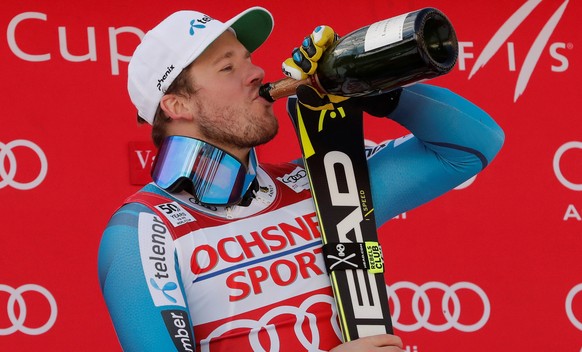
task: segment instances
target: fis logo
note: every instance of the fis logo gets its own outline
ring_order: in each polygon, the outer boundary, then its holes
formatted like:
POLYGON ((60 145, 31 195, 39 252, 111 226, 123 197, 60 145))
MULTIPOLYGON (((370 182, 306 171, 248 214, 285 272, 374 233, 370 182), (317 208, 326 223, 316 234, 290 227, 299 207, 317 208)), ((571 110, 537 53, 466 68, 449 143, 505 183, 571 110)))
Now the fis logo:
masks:
MULTIPOLYGON (((514 103, 523 94, 537 65, 540 58, 549 44, 548 50, 551 57, 559 63, 551 66, 552 72, 563 72, 568 69, 569 63, 563 52, 564 49, 571 49, 574 44, 561 42, 549 43, 549 39, 559 23, 570 0, 565 0, 551 15, 541 29, 532 43, 522 64, 519 68, 519 72, 514 93, 514 103)), ((541 2, 541 0, 528 0, 513 13, 490 39, 477 59, 469 74, 469 80, 482 68, 500 51, 501 47, 505 44, 507 52, 509 71, 517 71, 514 43, 508 39, 521 25, 541 2)), ((465 49, 473 46, 473 42, 461 42, 459 46, 459 67, 461 71, 466 70, 465 66, 466 60, 474 57, 473 53, 465 49)))

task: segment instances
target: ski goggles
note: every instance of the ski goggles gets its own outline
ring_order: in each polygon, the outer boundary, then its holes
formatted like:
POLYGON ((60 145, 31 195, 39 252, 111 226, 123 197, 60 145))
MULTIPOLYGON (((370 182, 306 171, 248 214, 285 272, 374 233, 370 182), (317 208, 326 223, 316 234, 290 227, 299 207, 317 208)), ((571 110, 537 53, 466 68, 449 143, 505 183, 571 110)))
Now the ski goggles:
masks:
POLYGON ((184 190, 193 195, 198 202, 211 205, 228 205, 238 203, 247 191, 256 176, 257 161, 255 150, 251 149, 248 168, 234 156, 210 144, 193 138, 182 136, 168 136, 161 145, 152 168, 152 178, 157 185, 168 192, 178 192, 184 190))

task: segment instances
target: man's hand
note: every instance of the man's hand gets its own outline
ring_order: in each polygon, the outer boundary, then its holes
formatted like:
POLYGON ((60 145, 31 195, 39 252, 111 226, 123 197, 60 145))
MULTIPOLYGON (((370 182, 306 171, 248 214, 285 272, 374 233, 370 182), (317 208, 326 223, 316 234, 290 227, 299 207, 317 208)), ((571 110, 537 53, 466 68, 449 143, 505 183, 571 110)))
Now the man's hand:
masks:
POLYGON ((323 25, 315 28, 313 32, 303 40, 301 47, 294 49, 291 57, 285 60, 282 65, 282 71, 287 76, 299 80, 305 79, 310 75, 314 74, 317 68, 317 62, 323 53, 330 45, 336 41, 338 37, 332 28, 328 26, 323 25))
MULTIPOLYGON (((285 60, 282 65, 282 71, 287 76, 299 80, 305 79, 316 72, 317 67, 317 63, 326 49, 338 39, 337 35, 331 27, 323 25, 315 28, 313 32, 303 40, 301 47, 293 49, 292 56, 285 60)), ((333 104, 347 100, 349 98, 334 95, 324 94, 311 86, 302 85, 297 88, 296 92, 299 102, 304 106, 311 110, 333 110, 333 104)))
POLYGON ((344 343, 332 349, 330 352, 365 352, 369 351, 398 352, 404 352, 402 342, 400 338, 394 335, 386 334, 378 335, 364 337, 344 343))

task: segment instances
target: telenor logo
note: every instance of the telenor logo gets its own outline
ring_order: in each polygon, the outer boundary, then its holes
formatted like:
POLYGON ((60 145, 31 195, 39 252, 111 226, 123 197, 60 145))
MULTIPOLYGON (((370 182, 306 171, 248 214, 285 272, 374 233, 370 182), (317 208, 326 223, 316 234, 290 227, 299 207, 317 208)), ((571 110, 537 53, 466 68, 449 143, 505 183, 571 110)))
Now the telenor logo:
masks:
POLYGON ((177 300, 167 293, 166 291, 173 291, 178 289, 178 285, 177 284, 173 282, 169 282, 165 283, 162 287, 159 287, 159 286, 153 278, 150 278, 150 283, 154 289, 155 289, 162 292, 162 293, 169 301, 173 303, 177 303, 177 300))
POLYGON ((139 242, 139 249, 144 277, 148 284, 148 288, 153 302, 156 307, 169 306, 186 306, 182 290, 178 284, 177 272, 175 270, 175 265, 174 248, 171 234, 162 220, 153 214, 141 213, 138 220, 139 242))
POLYGON ((201 24, 196 24, 196 20, 192 20, 190 23, 190 28, 189 32, 192 37, 195 33, 195 28, 200 29, 202 29, 206 27, 205 25, 201 24))
POLYGON ((208 16, 204 16, 203 18, 199 19, 195 19, 190 21, 189 35, 193 36, 195 35, 196 29, 202 29, 206 28, 206 24, 212 20, 212 18, 208 16))

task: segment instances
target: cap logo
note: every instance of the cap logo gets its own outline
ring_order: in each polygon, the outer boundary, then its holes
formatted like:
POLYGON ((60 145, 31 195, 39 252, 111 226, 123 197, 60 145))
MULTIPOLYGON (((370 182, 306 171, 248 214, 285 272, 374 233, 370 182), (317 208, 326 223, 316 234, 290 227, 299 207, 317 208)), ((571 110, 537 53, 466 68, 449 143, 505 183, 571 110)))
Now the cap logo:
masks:
POLYGON ((195 19, 190 21, 190 27, 189 32, 192 37, 195 33, 196 29, 202 29, 206 28, 206 23, 207 23, 214 19, 206 15, 200 19, 195 19))
POLYGON ((167 67, 165 72, 161 79, 158 79, 157 85, 157 89, 160 91, 162 91, 162 83, 167 79, 170 74, 174 69, 175 68, 174 65, 172 65, 167 67))

